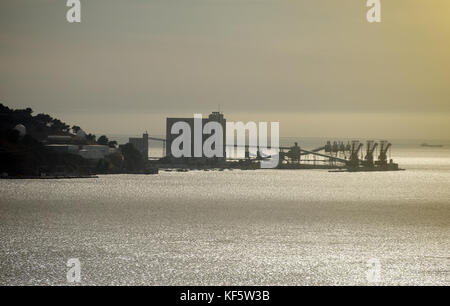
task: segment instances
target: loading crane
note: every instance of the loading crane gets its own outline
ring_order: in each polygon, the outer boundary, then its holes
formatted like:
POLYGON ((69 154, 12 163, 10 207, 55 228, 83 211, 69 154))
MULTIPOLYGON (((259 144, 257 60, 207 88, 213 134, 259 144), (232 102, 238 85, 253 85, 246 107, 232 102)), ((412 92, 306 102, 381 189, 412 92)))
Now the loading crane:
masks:
POLYGON ((359 155, 360 149, 362 148, 363 144, 356 140, 354 141, 352 141, 351 145, 350 156, 349 160, 347 162, 347 166, 352 168, 356 168, 358 167, 360 162, 359 155))
POLYGON ((335 140, 332 145, 331 141, 327 141, 326 145, 323 147, 325 152, 333 156, 346 158, 351 149, 351 147, 349 143, 348 142, 346 146, 343 141, 336 142, 335 140))
POLYGON ((285 155, 285 156, 289 158, 294 162, 300 163, 301 150, 297 142, 295 142, 293 147, 290 147, 285 155))
POLYGON ((332 141, 327 141, 327 144, 325 146, 325 152, 330 154, 337 153, 340 151, 340 146, 339 146, 338 142, 334 141, 332 145, 331 142, 332 141))
MULTIPOLYGON (((348 161, 345 159, 320 153, 319 152, 325 149, 325 146, 320 147, 310 150, 303 149, 299 147, 297 142, 294 146, 288 147, 281 146, 277 147, 270 147, 273 149, 278 149, 279 153, 279 159, 281 164, 282 161, 286 161, 289 163, 295 163, 299 164, 302 156, 309 155, 323 157, 328 160, 345 164, 348 161)), ((227 147, 232 148, 245 147, 245 158, 248 159, 255 156, 257 161, 258 160, 270 158, 270 155, 266 155, 262 156, 261 152, 256 151, 256 155, 249 152, 249 148, 253 148, 258 149, 258 147, 254 147, 249 145, 243 145, 243 146, 235 144, 227 147)))
POLYGON ((378 158, 378 160, 374 164, 382 167, 386 167, 388 163, 387 160, 387 153, 391 146, 391 143, 388 142, 384 140, 385 141, 380 141, 380 152, 378 158))
POLYGON ((374 167, 374 157, 373 155, 375 150, 378 145, 378 143, 377 143, 372 140, 368 140, 367 143, 367 145, 366 154, 363 162, 362 162, 364 166, 369 167, 374 167))

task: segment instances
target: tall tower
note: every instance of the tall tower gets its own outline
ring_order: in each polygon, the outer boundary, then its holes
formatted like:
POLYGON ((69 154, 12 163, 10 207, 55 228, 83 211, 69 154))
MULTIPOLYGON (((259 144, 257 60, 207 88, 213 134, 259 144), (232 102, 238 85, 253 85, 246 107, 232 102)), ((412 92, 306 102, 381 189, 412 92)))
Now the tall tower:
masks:
POLYGON ((223 160, 227 159, 226 158, 226 119, 225 119, 223 114, 218 111, 217 112, 213 112, 209 115, 208 120, 209 121, 217 122, 222 126, 223 134, 223 160))
POLYGON ((148 160, 148 135, 149 137, 147 130, 143 135, 143 136, 142 153, 145 160, 148 160))

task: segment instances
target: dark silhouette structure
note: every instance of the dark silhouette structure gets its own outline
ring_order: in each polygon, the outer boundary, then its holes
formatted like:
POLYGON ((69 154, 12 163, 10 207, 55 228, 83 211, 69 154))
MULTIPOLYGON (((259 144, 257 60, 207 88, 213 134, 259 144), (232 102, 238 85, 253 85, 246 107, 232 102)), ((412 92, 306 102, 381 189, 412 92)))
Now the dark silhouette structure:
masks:
POLYGON ((129 143, 134 146, 135 149, 139 151, 141 155, 144 160, 148 160, 148 144, 149 136, 147 132, 145 132, 142 136, 142 138, 129 138, 129 143))
MULTIPOLYGON (((226 160, 226 120, 223 114, 219 112, 213 112, 206 118, 202 118, 202 131, 204 125, 209 122, 218 122, 222 126, 223 132, 223 149, 221 157, 216 157, 208 159, 203 155, 200 157, 194 157, 194 118, 166 118, 166 151, 167 158, 175 162, 181 162, 181 161, 190 163, 194 162, 201 163, 224 163, 226 160), (179 158, 174 157, 171 151, 172 143, 179 135, 177 134, 172 134, 171 131, 172 127, 175 123, 180 121, 188 124, 191 130, 191 152, 190 156, 179 158)), ((202 134, 202 147, 204 142, 211 134, 202 134)))

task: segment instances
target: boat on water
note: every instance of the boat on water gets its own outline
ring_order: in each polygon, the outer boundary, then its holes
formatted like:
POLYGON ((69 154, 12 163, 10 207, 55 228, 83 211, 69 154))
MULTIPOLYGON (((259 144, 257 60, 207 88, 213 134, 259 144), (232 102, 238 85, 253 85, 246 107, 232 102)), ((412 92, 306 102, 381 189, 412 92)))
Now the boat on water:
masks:
POLYGON ((434 145, 426 143, 422 143, 421 146, 424 147, 443 147, 443 145, 439 144, 434 144, 434 145))

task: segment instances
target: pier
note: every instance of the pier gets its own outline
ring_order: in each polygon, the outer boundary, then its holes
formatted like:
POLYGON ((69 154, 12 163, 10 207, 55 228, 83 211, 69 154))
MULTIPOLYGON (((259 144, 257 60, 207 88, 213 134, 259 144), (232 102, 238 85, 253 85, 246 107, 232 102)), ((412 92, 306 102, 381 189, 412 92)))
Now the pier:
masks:
MULTIPOLYGON (((278 166, 274 169, 323 169, 354 172, 361 171, 394 171, 401 170, 395 162, 389 157, 392 144, 385 140, 377 142, 372 140, 368 140, 365 145, 357 139, 346 143, 334 141, 333 144, 330 140, 323 146, 312 149, 306 149, 299 146, 296 141, 293 146, 270 147, 267 149, 277 149, 279 156, 278 166)), ((175 159, 167 156, 160 158, 149 159, 148 164, 161 169, 184 169, 188 170, 201 169, 216 170, 231 169, 252 170, 261 169, 260 164, 262 160, 269 159, 271 155, 265 155, 258 150, 258 148, 247 145, 243 146, 233 145, 226 148, 231 149, 244 148, 245 157, 230 157, 227 150, 227 158, 223 160, 219 158, 179 158, 175 159)), ((151 138, 163 141, 161 138, 153 137, 151 138)))

